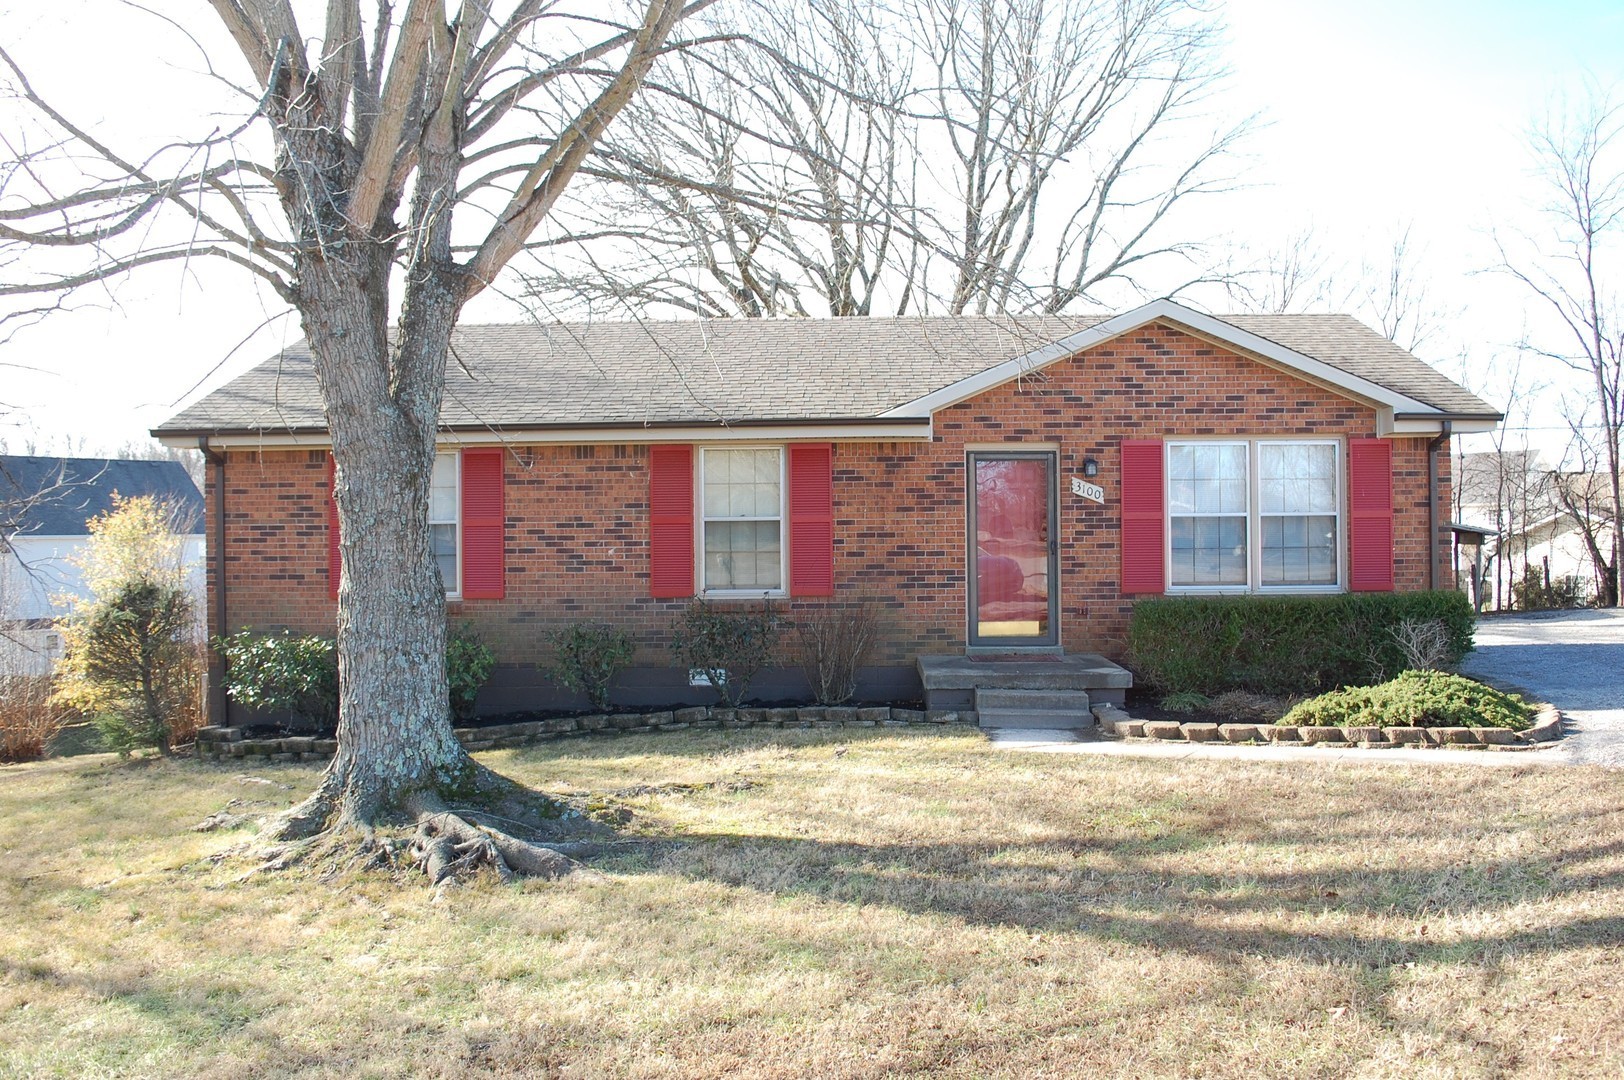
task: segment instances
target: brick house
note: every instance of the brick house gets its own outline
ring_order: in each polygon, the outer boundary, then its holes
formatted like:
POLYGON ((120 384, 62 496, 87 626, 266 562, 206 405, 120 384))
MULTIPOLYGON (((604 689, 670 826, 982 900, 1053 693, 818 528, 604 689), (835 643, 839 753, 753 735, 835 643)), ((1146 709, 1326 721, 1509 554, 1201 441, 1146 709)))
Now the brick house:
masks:
MULTIPOLYGON (((859 692, 871 698, 919 696, 919 658, 1018 653, 1121 656, 1135 597, 1184 591, 1321 592, 1447 587, 1450 555, 1448 434, 1492 429, 1500 413, 1387 340, 1344 315, 1209 316, 1163 300, 1114 317, 996 317, 607 323, 463 327, 454 335, 430 514, 452 620, 471 622, 504 661, 480 708, 492 712, 566 703, 536 670, 545 631, 575 621, 614 622, 636 633, 641 654, 616 695, 627 706, 704 699, 667 651, 673 619, 695 595, 745 604, 777 596, 791 616, 819 605, 869 598, 881 605, 885 637, 859 692)), ((153 432, 169 445, 203 448, 210 458, 207 483, 211 633, 246 628, 332 632, 336 555, 322 408, 307 356, 295 345, 183 411, 153 432)), ((788 667, 756 683, 763 699, 800 696, 802 677, 788 667)))

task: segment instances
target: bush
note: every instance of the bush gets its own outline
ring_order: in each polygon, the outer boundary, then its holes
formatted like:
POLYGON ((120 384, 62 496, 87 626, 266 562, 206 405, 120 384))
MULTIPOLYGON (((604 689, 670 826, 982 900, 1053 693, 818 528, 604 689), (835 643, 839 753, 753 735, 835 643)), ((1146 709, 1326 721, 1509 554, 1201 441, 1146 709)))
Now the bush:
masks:
POLYGON ((1391 681, 1368 687, 1349 687, 1302 702, 1285 715, 1279 723, 1296 726, 1442 727, 1465 726, 1523 729, 1530 725, 1535 710, 1516 695, 1509 695, 1459 675, 1435 671, 1407 671, 1391 681))
POLYGON ((1181 713, 1193 713, 1210 705, 1212 700, 1202 694, 1193 692, 1177 692, 1164 696, 1159 703, 1160 708, 1168 712, 1181 713))
POLYGON ((554 657, 546 669, 550 677, 572 691, 585 693, 594 708, 605 710, 611 705, 609 686, 617 672, 628 664, 635 654, 635 641, 629 633, 621 629, 605 625, 573 624, 548 634, 554 657))
POLYGON ((49 743, 66 725, 66 712, 54 701, 50 676, 12 672, 0 672, 0 764, 38 760, 44 757, 49 743))
POLYGON ((1592 603, 1591 589, 1577 576, 1558 576, 1547 581, 1543 567, 1525 566, 1524 574, 1512 584, 1512 606, 1515 610, 1528 611, 1574 609, 1588 606, 1592 603))
POLYGON ((780 617, 770 601, 754 611, 718 607, 705 600, 696 600, 686 608, 674 627, 674 649, 680 661, 691 670, 701 671, 721 701, 735 708, 741 704, 755 675, 773 659, 781 629, 780 617))
POLYGON ((858 670, 878 635, 878 621, 873 604, 865 601, 850 605, 825 607, 814 612, 796 625, 796 647, 797 657, 817 702, 823 705, 840 705, 855 695, 858 670))
POLYGON ((1235 596, 1154 598, 1137 602, 1132 612, 1129 647, 1133 665, 1143 682, 1166 693, 1189 692, 1216 695, 1232 689, 1265 694, 1313 693, 1345 685, 1373 682, 1407 665, 1394 629, 1406 621, 1441 622, 1449 644, 1444 659, 1452 667, 1471 649, 1475 615, 1466 596, 1450 589, 1428 592, 1347 594, 1318 597, 1235 596))
POLYGON ((1258 694, 1242 691, 1228 691, 1212 699, 1209 708, 1211 712, 1232 723, 1259 723, 1272 724, 1278 721, 1294 703, 1292 699, 1258 694))
POLYGON ((474 632, 470 623, 448 634, 446 660, 450 705, 453 717, 459 720, 468 720, 473 718, 478 695, 493 673, 496 663, 494 653, 474 632))
POLYGON ((81 606, 64 629, 65 652, 58 700, 91 717, 105 746, 124 755, 136 748, 154 747, 168 755, 172 745, 171 717, 188 709, 197 692, 194 650, 190 648, 194 622, 191 598, 182 588, 138 577, 81 606))
POLYGON ((85 548, 70 559, 80 571, 89 596, 74 598, 72 612, 61 625, 65 652, 59 668, 55 701, 93 719, 107 747, 123 753, 138 747, 154 747, 166 754, 198 724, 200 678, 203 668, 202 636, 184 552, 184 536, 193 527, 175 507, 150 496, 125 499, 114 494, 112 509, 90 520, 85 548))
POLYGON ((313 723, 327 733, 335 729, 338 720, 339 692, 336 646, 332 639, 316 635, 295 636, 287 632, 264 634, 244 630, 216 643, 226 659, 225 691, 234 702, 251 708, 289 713, 313 723))

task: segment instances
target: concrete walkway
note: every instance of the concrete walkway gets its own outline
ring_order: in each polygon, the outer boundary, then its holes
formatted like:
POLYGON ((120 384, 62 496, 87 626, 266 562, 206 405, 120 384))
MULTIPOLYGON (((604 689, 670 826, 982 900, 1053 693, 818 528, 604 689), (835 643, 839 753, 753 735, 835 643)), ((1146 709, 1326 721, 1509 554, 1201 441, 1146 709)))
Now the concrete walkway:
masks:
POLYGON ((1567 717, 1568 737, 1546 747, 1512 752, 1396 748, 1392 749, 1213 745, 1178 742, 1125 742, 1075 737, 1071 732, 1004 729, 989 733, 994 744, 1018 751, 1130 757, 1284 762, 1306 760, 1341 763, 1456 764, 1491 766, 1588 764, 1624 769, 1624 610, 1580 611, 1484 616, 1476 634, 1477 648, 1462 665, 1462 673, 1559 707, 1567 717))

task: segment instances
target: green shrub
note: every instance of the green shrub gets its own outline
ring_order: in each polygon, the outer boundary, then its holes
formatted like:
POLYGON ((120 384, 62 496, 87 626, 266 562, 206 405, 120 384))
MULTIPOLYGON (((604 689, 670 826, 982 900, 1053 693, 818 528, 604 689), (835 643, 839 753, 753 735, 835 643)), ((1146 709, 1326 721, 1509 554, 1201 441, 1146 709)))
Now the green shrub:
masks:
POLYGON ((1395 630, 1405 622, 1439 622, 1444 626, 1448 647, 1446 660, 1452 667, 1471 649, 1475 616, 1465 595, 1450 589, 1429 592, 1344 594, 1332 596, 1230 596, 1153 598, 1134 604, 1129 641, 1131 661, 1143 683, 1167 693, 1188 692, 1216 695, 1232 689, 1267 694, 1311 693, 1345 685, 1371 682, 1406 667, 1406 658, 1395 630))
POLYGON ((585 693, 594 707, 603 711, 610 706, 609 686, 616 673, 630 662, 635 654, 635 641, 629 633, 621 629, 605 625, 573 624, 548 634, 554 657, 546 669, 551 678, 573 691, 585 693))
POLYGON ((1207 696, 1199 693, 1185 691, 1170 694, 1163 697, 1160 701, 1160 708, 1166 711, 1180 713, 1192 713, 1209 705, 1211 701, 1207 696))
POLYGON ((1516 695, 1509 695, 1459 675, 1435 671, 1407 671, 1392 680, 1374 686, 1348 687, 1299 703, 1280 720, 1282 725, 1297 726, 1441 727, 1462 726, 1522 729, 1529 726, 1535 710, 1516 695))
POLYGON ((249 708, 292 713, 330 731, 336 727, 339 707, 339 691, 336 646, 332 639, 316 635, 294 635, 286 631, 268 634, 244 630, 216 642, 226 659, 225 690, 230 699, 249 708))
POLYGON ((691 670, 701 671, 722 702, 734 708, 741 704, 755 675, 774 658, 782 623, 770 600, 754 611, 716 606, 705 600, 696 600, 686 608, 674 627, 674 649, 680 661, 691 670))
POLYGON ((1524 573, 1512 585, 1512 606, 1515 610, 1528 611, 1574 609, 1589 606, 1592 602, 1591 590, 1585 582, 1576 576, 1558 576, 1547 581, 1544 568, 1530 565, 1524 567, 1524 573))
POLYGON ((446 660, 450 705, 453 716, 460 721, 472 719, 478 694, 493 673, 496 663, 494 654, 473 631, 471 624, 466 624, 448 635, 446 660))

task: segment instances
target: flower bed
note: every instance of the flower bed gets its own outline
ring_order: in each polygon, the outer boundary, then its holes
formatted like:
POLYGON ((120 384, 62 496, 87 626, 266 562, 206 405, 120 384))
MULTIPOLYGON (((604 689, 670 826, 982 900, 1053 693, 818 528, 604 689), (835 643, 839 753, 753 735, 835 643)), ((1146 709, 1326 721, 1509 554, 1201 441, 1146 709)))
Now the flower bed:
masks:
POLYGON ((1503 727, 1367 727, 1297 726, 1282 724, 1226 724, 1135 719, 1113 706, 1103 705, 1093 708, 1102 734, 1129 739, 1243 744, 1318 745, 1371 748, 1409 747, 1446 747, 1464 749, 1527 749, 1562 737, 1562 714, 1550 705, 1541 706, 1532 726, 1519 732, 1503 727))
MULTIPOLYGON (((868 707, 727 708, 721 707, 695 707, 648 713, 624 713, 558 717, 501 725, 455 729, 457 737, 469 751, 521 747, 566 737, 627 734, 694 729, 892 727, 919 725, 942 726, 975 726, 976 713, 878 706, 868 707)), ((336 752, 336 739, 305 736, 250 739, 241 728, 209 726, 199 730, 195 743, 197 755, 207 759, 257 757, 283 762, 326 760, 336 752)))

